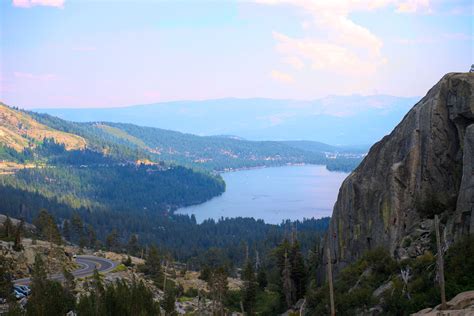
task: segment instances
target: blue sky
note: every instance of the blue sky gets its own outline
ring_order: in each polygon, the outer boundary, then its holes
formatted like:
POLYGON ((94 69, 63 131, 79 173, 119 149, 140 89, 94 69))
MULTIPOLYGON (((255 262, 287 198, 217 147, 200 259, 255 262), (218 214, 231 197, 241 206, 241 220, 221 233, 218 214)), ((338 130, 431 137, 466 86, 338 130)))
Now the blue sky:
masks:
POLYGON ((254 97, 312 99, 330 95, 367 94, 387 94, 401 96, 423 95, 443 74, 453 71, 467 71, 473 61, 473 1, 385 0, 332 1, 262 0, 241 2, 229 1, 140 1, 2 0, 0 4, 0 101, 25 108, 42 107, 110 107, 163 101, 233 97, 245 98, 254 97))

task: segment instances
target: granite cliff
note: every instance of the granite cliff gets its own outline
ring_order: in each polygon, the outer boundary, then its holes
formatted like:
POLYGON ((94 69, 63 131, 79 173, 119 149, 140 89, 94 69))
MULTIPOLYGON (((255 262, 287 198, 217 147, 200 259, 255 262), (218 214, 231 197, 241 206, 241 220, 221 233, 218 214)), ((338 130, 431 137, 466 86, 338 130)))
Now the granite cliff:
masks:
POLYGON ((415 257, 423 253, 431 241, 434 214, 439 214, 441 219, 444 242, 446 246, 463 235, 474 233, 474 73, 449 73, 442 78, 407 114, 395 129, 372 147, 369 153, 357 169, 349 175, 341 186, 328 231, 324 241, 325 250, 329 247, 335 266, 335 273, 348 264, 353 262, 369 249, 377 247, 385 247, 395 259, 415 257))

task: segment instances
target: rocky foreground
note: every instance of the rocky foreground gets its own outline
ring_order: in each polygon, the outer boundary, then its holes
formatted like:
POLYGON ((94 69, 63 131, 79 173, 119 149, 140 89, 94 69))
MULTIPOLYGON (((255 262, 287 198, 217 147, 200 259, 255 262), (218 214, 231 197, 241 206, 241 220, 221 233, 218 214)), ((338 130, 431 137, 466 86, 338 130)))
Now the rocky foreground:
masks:
POLYGON ((414 316, 467 316, 474 315, 474 290, 472 291, 462 292, 454 297, 454 298, 447 302, 447 310, 441 310, 439 305, 433 308, 427 308, 420 311, 417 313, 411 315, 414 316))

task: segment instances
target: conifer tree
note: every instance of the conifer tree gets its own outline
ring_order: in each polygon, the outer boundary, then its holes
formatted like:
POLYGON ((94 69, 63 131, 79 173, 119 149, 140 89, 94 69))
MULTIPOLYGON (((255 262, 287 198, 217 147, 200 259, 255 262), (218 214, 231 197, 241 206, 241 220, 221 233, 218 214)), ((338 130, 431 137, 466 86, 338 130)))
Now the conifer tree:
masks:
POLYGON ((76 285, 75 281, 74 276, 70 271, 65 268, 63 268, 63 272, 64 280, 63 284, 65 291, 72 295, 74 295, 76 291, 75 292, 76 285))
POLYGON ((295 238, 291 247, 290 257, 291 273, 291 278, 293 282, 295 288, 294 299, 297 300, 304 297, 306 290, 307 274, 303 256, 301 252, 299 243, 295 238))
POLYGON ((119 247, 119 242, 118 237, 119 239, 118 233, 116 229, 113 229, 110 234, 106 237, 106 247, 110 250, 117 250, 119 247))
POLYGON ((9 216, 7 216, 5 221, 3 224, 3 237, 8 239, 12 237, 14 231, 12 222, 9 216))
POLYGON ((295 291, 293 281, 291 277, 291 265, 289 257, 287 252, 285 252, 284 259, 284 263, 281 277, 282 277, 283 292, 285 299, 286 307, 290 307, 293 305, 294 299, 294 293, 295 291))
POLYGON ((208 283, 208 285, 211 298, 213 301, 213 311, 215 315, 224 316, 224 300, 227 294, 228 288, 228 275, 226 269, 223 267, 218 267, 212 271, 208 283))
POLYGON ((260 290, 264 290, 268 284, 267 275, 264 267, 260 266, 257 273, 257 280, 258 286, 260 290))
POLYGON ((138 237, 136 234, 132 234, 129 239, 127 246, 128 253, 132 255, 136 255, 139 251, 138 237))
POLYGON ((75 212, 72 216, 71 222, 72 232, 73 233, 72 240, 75 241, 79 241, 84 235, 84 226, 81 217, 76 213, 75 212))
POLYGON ((88 246, 92 249, 96 249, 97 247, 97 238, 96 233, 93 227, 89 224, 87 227, 87 232, 88 246))
POLYGON ((22 219, 18 224, 15 231, 14 240, 13 250, 17 251, 21 251, 23 249, 22 242, 22 237, 24 224, 24 220, 22 219))
POLYGON ((165 288, 164 298, 162 302, 162 306, 165 312, 165 315, 169 316, 176 315, 175 305, 176 297, 175 290, 173 286, 168 286, 166 290, 165 288))
POLYGON ((54 218, 51 214, 50 215, 46 209, 42 209, 34 221, 35 226, 37 227, 41 235, 49 241, 50 243, 61 244, 61 236, 60 234, 54 218))
POLYGON ((162 282, 163 282, 163 272, 161 266, 161 259, 159 255, 158 250, 155 246, 151 246, 143 268, 145 274, 150 276, 150 277, 154 282, 156 286, 160 287, 162 282))
POLYGON ((253 315, 254 313, 256 298, 257 285, 252 263, 248 259, 247 262, 242 273, 243 286, 242 293, 242 302, 244 310, 247 315, 253 315))
POLYGON ((31 286, 32 292, 28 300, 27 307, 27 315, 42 316, 46 316, 63 315, 74 308, 75 303, 75 299, 73 295, 65 291, 59 282, 53 281, 47 279, 47 274, 45 265, 41 257, 41 255, 37 254, 35 260, 33 269, 31 286))
POLYGON ((65 220, 63 224, 62 234, 65 240, 71 241, 71 231, 70 227, 69 220, 65 220))
POLYGON ((11 273, 10 269, 8 265, 9 264, 6 258, 2 255, 0 255, 0 298, 9 299, 11 298, 11 296, 13 285, 11 277, 11 273))

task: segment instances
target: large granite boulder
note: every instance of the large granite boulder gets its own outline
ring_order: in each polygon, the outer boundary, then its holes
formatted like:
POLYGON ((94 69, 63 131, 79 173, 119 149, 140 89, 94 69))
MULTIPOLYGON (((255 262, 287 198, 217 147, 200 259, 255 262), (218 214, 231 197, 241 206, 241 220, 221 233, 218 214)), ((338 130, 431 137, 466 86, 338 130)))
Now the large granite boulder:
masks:
POLYGON ((348 176, 341 186, 328 231, 323 244, 325 253, 328 246, 334 261, 336 273, 346 265, 355 261, 366 251, 375 247, 386 247, 394 257, 414 256, 423 251, 423 242, 428 243, 433 214, 440 214, 443 219, 443 234, 447 242, 465 234, 474 233, 474 73, 451 73, 444 76, 408 113, 394 130, 373 146, 367 156, 357 169, 348 176), (412 239, 420 242, 413 245, 412 239))

